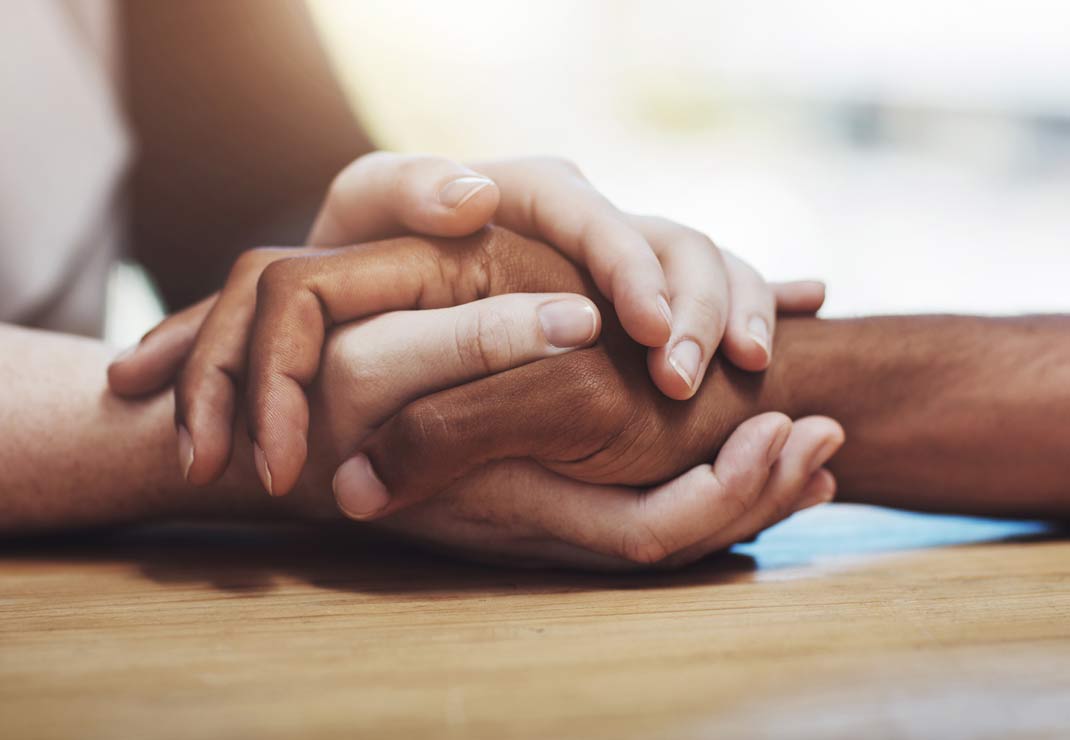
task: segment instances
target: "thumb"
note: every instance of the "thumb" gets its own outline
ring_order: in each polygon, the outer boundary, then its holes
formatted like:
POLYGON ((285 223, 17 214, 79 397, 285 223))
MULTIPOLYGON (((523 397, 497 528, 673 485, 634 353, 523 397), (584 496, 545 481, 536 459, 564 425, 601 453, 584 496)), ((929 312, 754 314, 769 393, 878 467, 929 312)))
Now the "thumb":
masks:
POLYGON ((413 233, 428 236, 456 237, 471 234, 489 223, 498 206, 500 195, 498 187, 493 180, 452 160, 440 157, 376 152, 355 160, 334 179, 307 241, 314 246, 338 246, 383 239, 413 233))
MULTIPOLYGON (((420 403, 446 389, 466 388, 477 379, 499 376, 509 370, 591 345, 600 331, 600 316, 594 304, 585 297, 571 294, 505 294, 449 308, 385 314, 335 334, 335 369, 324 374, 325 394, 339 439, 355 430, 374 429, 390 418, 395 433, 386 435, 390 450, 413 462, 424 457, 423 472, 438 481, 460 477, 470 466, 479 464, 473 455, 448 455, 448 449, 460 450, 464 443, 438 444, 437 439, 448 440, 454 414, 445 405, 441 414, 414 416, 408 409, 429 407, 420 403), (367 367, 377 368, 376 372, 345 374, 356 358, 367 367), (412 444, 404 444, 403 434, 408 433, 412 444), (378 387, 379 393, 360 392, 378 387), (399 417, 410 421, 399 425, 399 417)), ((365 453, 357 453, 338 467, 333 486, 338 506, 350 517, 360 519, 379 518, 449 486, 406 486, 390 465, 376 466, 365 453)), ((364 447, 363 433, 355 446, 364 447)))

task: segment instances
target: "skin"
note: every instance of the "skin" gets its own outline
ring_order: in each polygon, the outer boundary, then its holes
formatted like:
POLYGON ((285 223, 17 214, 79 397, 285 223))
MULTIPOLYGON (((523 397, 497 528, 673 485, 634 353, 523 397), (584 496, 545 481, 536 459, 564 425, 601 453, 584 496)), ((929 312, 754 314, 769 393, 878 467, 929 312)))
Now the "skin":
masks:
MULTIPOLYGON (((1010 517, 1070 519, 1070 463, 1063 449, 1070 430, 1070 316, 1038 316, 1001 319, 957 316, 912 316, 833 321, 801 318, 782 319, 778 336, 778 363, 761 379, 747 378, 727 365, 712 365, 702 392, 685 407, 674 407, 653 391, 637 368, 641 358, 628 359, 607 342, 613 330, 608 324, 598 345, 561 358, 546 360, 413 402, 369 439, 364 449, 378 475, 373 481, 349 479, 348 486, 378 485, 397 498, 417 498, 459 476, 462 486, 478 470, 495 470, 502 460, 528 459, 535 470, 591 481, 650 481, 669 475, 715 448, 739 419, 771 407, 795 415, 827 413, 842 421, 847 441, 827 466, 837 479, 839 500, 934 512, 1010 517), (516 414, 516 404, 538 397, 538 414, 516 414)), ((669 566, 691 561, 716 534, 697 541, 687 522, 668 516, 655 496, 642 505, 650 519, 628 530, 627 549, 630 561, 669 566)), ((727 510, 754 511, 755 499, 731 495, 706 509, 675 508, 694 523, 708 521, 727 510)), ((403 524, 438 505, 441 495, 383 520, 403 524)), ((336 495, 342 500, 352 492, 336 486, 336 495)), ((600 517, 609 501, 588 513, 600 517)), ((564 496, 557 504, 572 512, 564 496)), ((827 441, 833 450, 843 438, 827 441)))
MULTIPOLYGON (((364 447, 380 480, 395 500, 417 500, 474 465, 525 456, 558 473, 589 482, 651 483, 663 479, 715 449, 741 419, 771 408, 793 415, 827 413, 842 422, 848 441, 830 466, 840 486, 839 499, 928 511, 1016 517, 1063 518, 1070 516, 1070 461, 1062 450, 1070 431, 1070 320, 1061 316, 1008 318, 920 316, 849 320, 783 319, 778 334, 778 363, 763 377, 745 376, 728 365, 714 362, 701 392, 687 405, 675 405, 653 393, 636 367, 640 358, 612 340, 613 330, 608 324, 598 345, 565 358, 547 361, 415 401, 378 431, 364 447), (539 414, 517 415, 508 411, 538 393, 539 414), (563 376, 580 381, 561 384, 563 376)), ((665 554, 675 549, 667 533, 665 554)))
MULTIPOLYGON (((1070 322, 1065 318, 894 317, 836 321, 784 318, 778 333, 777 364, 762 377, 743 374, 726 363, 712 366, 701 393, 686 405, 664 398, 647 380, 643 355, 607 317, 596 345, 474 380, 479 375, 445 378, 441 390, 415 388, 381 407, 374 404, 385 379, 459 353, 457 346, 413 363, 411 338, 403 329, 435 310, 382 315, 332 334, 325 349, 324 371, 313 391, 312 463, 295 496, 256 503, 250 493, 253 473, 241 454, 221 482, 194 496, 164 459, 174 441, 167 393, 142 403, 122 403, 105 395, 101 375, 107 354, 98 344, 17 330, 5 340, 4 386, 11 389, 13 411, 39 410, 3 453, 6 531, 195 514, 328 516, 326 496, 334 463, 352 449, 362 448, 395 501, 428 486, 437 496, 383 519, 380 526, 489 558, 503 557, 595 567, 689 562, 830 494, 832 478, 819 468, 843 440, 835 426, 813 434, 814 416, 796 422, 782 443, 785 417, 763 411, 779 407, 793 414, 832 413, 844 421, 849 440, 829 468, 841 480, 842 499, 924 510, 1007 516, 1067 517, 1070 509, 1065 483, 1070 467, 1061 449, 1070 415, 1070 322), (61 385, 74 357, 83 381, 61 385), (57 440, 51 420, 60 414, 71 421, 57 440), (707 466, 709 451, 724 443, 721 457, 707 466), (537 413, 516 413, 535 398, 537 413)), ((535 286, 551 279, 557 288, 585 289, 580 271, 547 247, 541 255, 527 243, 513 272, 535 286)), ((333 482, 342 509, 356 480, 351 474, 333 482)), ((493 353, 473 357, 477 369, 495 361, 493 353)), ((472 311, 485 299, 443 311, 472 311)))
MULTIPOLYGON (((313 245, 343 245, 415 231, 446 236, 473 234, 491 223, 539 237, 589 271, 593 284, 630 338, 652 348, 647 352, 650 376, 663 394, 682 400, 694 395, 719 342, 730 360, 743 369, 758 371, 768 366, 776 306, 815 312, 823 300, 823 286, 808 281, 770 287, 753 269, 697 232, 667 220, 623 214, 590 185, 575 166, 558 160, 530 159, 476 164, 477 170, 440 158, 377 153, 357 160, 335 178, 308 240, 313 245), (661 295, 668 296, 664 314, 655 308, 661 295)), ((127 398, 156 390, 175 379, 180 461, 193 483, 207 484, 222 474, 231 453, 229 438, 241 384, 245 386, 245 407, 254 440, 254 460, 265 488, 273 495, 284 495, 294 487, 307 457, 308 406, 304 388, 317 376, 324 337, 332 326, 389 310, 438 307, 473 300, 486 278, 478 260, 450 258, 451 250, 465 256, 472 251, 438 242, 432 255, 425 242, 410 241, 376 246, 250 250, 240 256, 220 294, 166 320, 110 369, 111 388, 127 398)))
MULTIPOLYGON (((346 325, 327 335, 320 376, 311 386, 310 460, 286 504, 249 503, 255 485, 249 439, 241 413, 227 433, 236 455, 218 480, 189 497, 189 484, 159 460, 160 441, 176 443, 168 392, 123 404, 101 388, 106 354, 98 343, 12 329, 5 341, 4 385, 9 395, 5 407, 22 421, 3 467, 5 498, 0 529, 14 533, 171 517, 258 516, 339 517, 330 493, 352 468, 352 454, 404 405, 420 397, 586 345, 599 333, 597 323, 568 348, 550 344, 534 308, 520 321, 506 303, 578 301, 587 320, 602 313, 588 298, 557 293, 541 296, 535 285, 553 274, 595 296, 599 293, 559 251, 496 228, 462 241, 403 238, 346 253, 372 257, 386 269, 397 263, 412 268, 414 255, 430 256, 428 275, 450 277, 442 283, 418 282, 419 293, 448 297, 433 302, 454 307, 390 313, 346 325), (49 451, 55 448, 54 421, 61 413, 77 421, 65 429, 62 464, 50 464, 49 451), (72 362, 79 370, 68 396, 57 396, 52 389, 63 384, 72 362)), ((678 478, 658 486, 599 486, 573 481, 522 461, 491 466, 459 478, 433 502, 380 525, 421 541, 445 546, 479 558, 600 568, 645 564, 651 559, 643 532, 681 529, 680 562, 694 559, 754 534, 797 510, 830 500, 836 483, 821 467, 842 439, 840 428, 828 418, 808 418, 793 425, 783 414, 761 414, 741 425, 725 445, 725 454, 697 464, 678 478), (751 501, 746 511, 722 502, 751 501)), ((789 290, 786 301, 800 302, 789 290)))
MULTIPOLYGON (((139 145, 129 187, 132 252, 153 276, 169 306, 181 309, 217 287, 236 256, 251 243, 267 240, 297 243, 328 179, 356 155, 372 148, 330 75, 305 12, 282 0, 230 3, 196 2, 151 9, 139 2, 121 2, 124 108, 139 145), (305 143, 292 147, 297 134, 305 143)), ((252 455, 240 411, 233 422, 243 430, 229 443, 235 457, 212 485, 194 492, 161 457, 161 450, 177 443, 170 420, 178 413, 167 397, 142 388, 138 402, 122 403, 106 394, 100 378, 110 353, 100 343, 0 326, 0 403, 9 429, 0 457, 0 531, 16 533, 167 517, 322 515, 323 471, 311 467, 286 505, 248 499, 252 455)), ((484 207, 491 192, 442 209, 443 182, 430 180, 426 160, 400 177, 371 180, 397 189, 381 191, 357 177, 338 189, 344 210, 342 244, 414 231, 452 236, 480 228, 491 216, 466 226, 474 207, 484 207), (394 214, 393 231, 375 236, 359 234, 372 212, 394 214), (417 194, 398 211, 384 194, 417 194)), ((826 420, 791 428, 785 417, 769 417, 741 428, 730 460, 718 460, 729 491, 745 488, 763 501, 816 502, 832 495, 828 475, 801 476, 798 462, 837 428, 826 420), (784 438, 782 454, 774 464, 753 452, 784 438), (769 481, 732 473, 763 468, 769 481)), ((604 264, 607 294, 624 306, 623 321, 639 340, 662 342, 661 378, 668 393, 691 394, 666 359, 682 333, 660 340, 656 302, 621 299, 659 289, 649 277, 626 269, 618 287, 614 266, 579 241, 573 245, 604 264)), ((756 338, 745 320, 762 311, 772 332, 771 301, 760 279, 732 293, 732 307, 748 309, 724 320, 724 350, 742 364, 759 368, 769 363, 769 334, 756 338)), ((483 525, 500 527, 498 547, 506 550, 510 526, 526 542, 542 527, 547 545, 592 541, 594 530, 545 528, 530 511, 507 513, 506 498, 492 508, 504 517, 482 516, 483 525)), ((477 166, 503 186, 501 219, 525 217, 509 203, 524 203, 525 187, 574 168, 566 163, 545 162, 515 179, 512 166, 496 170, 500 162, 477 166)), ((604 200, 589 196, 586 202, 603 216, 599 242, 630 243, 629 258, 651 264, 635 232, 604 200)), ((466 502, 476 511, 477 495, 441 496, 443 508, 421 525, 431 540, 450 517, 450 501, 466 502)), ((159 376, 175 346, 191 341, 207 310, 203 305, 196 322, 180 327, 176 343, 145 365, 159 376)), ((584 189, 582 177, 571 177, 572 189, 547 192, 571 210, 584 189)), ((820 286, 790 288, 788 299, 811 305, 820 286)), ((533 219, 533 236, 571 223, 566 219, 533 219)), ((670 327, 706 329, 703 323, 688 323, 686 306, 670 327)), ((571 543, 566 560, 589 553, 588 547, 571 543)), ((613 551, 614 532, 602 531, 602 549, 613 551)), ((122 364, 112 372, 113 386, 124 384, 122 364)), ((572 484, 570 501, 591 493, 572 484)), ((538 500, 538 494, 517 489, 525 500, 538 500)), ((465 169, 451 162, 453 175, 465 169)))
MULTIPOLYGON (((519 352, 510 365, 563 351, 547 345, 535 312, 546 301, 579 300, 558 295, 502 295, 447 309, 387 314, 334 331, 326 345, 323 378, 313 388, 312 459, 294 495, 278 500, 261 495, 248 455, 237 455, 222 478, 206 488, 189 485, 173 462, 173 395, 167 392, 136 401, 123 401, 107 392, 103 374, 111 352, 100 342, 11 327, 0 327, 0 379, 6 394, 4 413, 15 419, 0 453, 0 533, 14 535, 76 527, 111 525, 166 519, 340 519, 329 490, 339 451, 359 444, 410 399, 495 372, 502 357, 462 351, 482 345, 477 328, 494 316, 519 352), (346 418, 340 435, 325 421, 332 415, 346 418), (63 419, 63 434, 56 434, 57 419, 63 419)), ((697 505, 724 511, 709 522, 687 558, 694 559, 769 526, 793 511, 829 500, 835 486, 829 473, 806 468, 815 454, 841 435, 838 426, 826 419, 804 419, 793 425, 781 414, 764 414, 743 424, 726 446, 727 456, 649 492, 561 480, 524 462, 493 466, 462 478, 427 507, 418 506, 377 526, 486 560, 606 568, 626 567, 645 562, 643 541, 628 534, 693 521, 697 505), (718 506, 716 502, 743 498, 754 502, 746 512, 718 506), (655 513, 643 504, 650 495, 665 503, 655 513)), ((240 452, 249 452, 245 430, 235 429, 234 444, 240 452)))
POLYGON ((177 3, 146 3, 139 0, 119 0, 115 27, 124 117, 136 142, 136 156, 125 184, 130 255, 148 270, 170 310, 181 310, 219 289, 237 255, 257 243, 301 244, 331 179, 355 158, 374 149, 335 78, 305 4, 288 0, 187 0, 177 3))

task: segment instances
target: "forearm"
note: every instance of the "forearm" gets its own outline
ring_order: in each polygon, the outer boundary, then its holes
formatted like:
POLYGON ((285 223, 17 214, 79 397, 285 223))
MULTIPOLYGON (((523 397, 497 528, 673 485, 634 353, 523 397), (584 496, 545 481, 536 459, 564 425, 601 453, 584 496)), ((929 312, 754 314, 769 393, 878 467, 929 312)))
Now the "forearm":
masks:
POLYGON ((121 4, 126 114, 139 146, 129 182, 130 238, 133 255, 148 268, 170 308, 187 306, 218 288, 239 252, 259 244, 302 244, 319 203, 333 177, 353 159, 373 149, 333 75, 305 4, 286 0, 204 0, 169 3, 133 2, 121 4))
POLYGON ((112 353, 102 343, 64 335, 0 326, 0 423, 4 432, 0 446, 0 535, 72 527, 93 526, 169 517, 258 517, 275 515, 293 504, 273 501, 253 486, 254 473, 242 465, 250 456, 237 452, 231 468, 218 484, 200 489, 184 484, 177 461, 171 392, 136 402, 121 401, 106 391, 106 367, 112 353))
POLYGON ((1070 508, 1070 318, 1062 316, 1009 318, 921 316, 841 320, 785 320, 780 324, 773 368, 763 384, 764 401, 797 417, 817 413, 836 418, 846 429, 847 443, 830 465, 840 485, 838 499, 922 510, 1015 516, 1069 516, 1070 508))

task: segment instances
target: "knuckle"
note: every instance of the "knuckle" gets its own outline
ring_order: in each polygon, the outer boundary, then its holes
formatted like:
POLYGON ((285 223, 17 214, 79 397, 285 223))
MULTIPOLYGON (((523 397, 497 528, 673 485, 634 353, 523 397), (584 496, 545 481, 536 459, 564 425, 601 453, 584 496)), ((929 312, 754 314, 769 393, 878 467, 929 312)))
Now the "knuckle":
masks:
POLYGON ((242 252, 236 259, 230 273, 230 279, 242 279, 250 275, 257 275, 268 265, 279 258, 279 249, 268 247, 258 247, 242 252))
POLYGON ((771 298, 773 294, 772 289, 758 271, 746 262, 727 252, 723 252, 722 255, 728 276, 732 285, 738 290, 743 290, 744 294, 755 295, 764 295, 771 298))
POLYGON ((724 296, 711 291, 689 295, 686 300, 690 305, 690 312, 696 321, 705 326, 723 326, 726 320, 727 307, 724 296))
POLYGON ((444 157, 435 155, 395 155, 397 170, 400 179, 404 181, 418 178, 430 171, 437 171, 442 168, 453 167, 460 167, 454 162, 444 157))
POLYGON ((264 267, 257 281, 257 288, 258 300, 270 300, 279 298, 295 290, 299 285, 299 267, 302 263, 300 259, 292 256, 273 261, 264 267))
POLYGON ((696 251, 703 251, 720 254, 721 250, 706 233, 656 214, 643 214, 632 217, 633 223, 640 225, 643 229, 656 235, 659 240, 673 242, 696 251))
POLYGON ((671 239, 677 244, 679 249, 689 253, 706 255, 718 263, 723 271, 727 269, 725 254, 712 238, 707 234, 691 227, 669 221, 665 224, 663 233, 667 239, 671 239))
POLYGON ((465 312, 455 328, 455 348, 461 367, 474 368, 488 374, 504 368, 510 367, 516 354, 510 330, 510 323, 500 311, 486 308, 473 312, 465 312))
POLYGON ((492 263, 498 261, 506 260, 521 248, 521 238, 513 232, 492 224, 483 228, 472 241, 475 251, 482 253, 481 258, 492 263))
POLYGON ((368 168, 392 163, 405 158, 404 156, 394 152, 382 150, 378 150, 358 157, 340 173, 340 176, 357 174, 368 168))
POLYGON ((327 195, 328 200, 332 201, 339 198, 345 198, 354 185, 365 178, 370 170, 387 165, 399 157, 396 153, 381 151, 375 151, 357 158, 344 167, 338 174, 334 176, 328 188, 327 195))
POLYGON ((677 223, 663 216, 650 214, 641 214, 632 217, 633 222, 647 230, 653 232, 661 237, 676 232, 682 227, 677 223))
POLYGON ((565 421, 571 438, 586 440, 587 445, 570 450, 561 451, 566 458, 583 459, 594 468, 594 456, 604 465, 618 452, 631 446, 633 426, 631 421, 640 416, 645 407, 635 403, 634 395, 628 392, 606 356, 596 351, 582 350, 555 359, 552 363, 541 362, 534 364, 556 372, 557 376, 546 376, 546 384, 553 383, 553 377, 569 377, 569 382, 559 390, 563 408, 569 409, 569 417, 565 421))
POLYGON ((570 175, 581 179, 585 179, 581 168, 573 161, 569 159, 560 157, 554 157, 553 162, 554 166, 560 170, 570 175))
POLYGON ((677 228, 681 230, 686 237, 694 242, 697 247, 705 251, 717 254, 721 253, 720 249, 711 237, 707 234, 687 226, 677 225, 677 228))
POLYGON ((548 383, 554 376, 570 378, 568 384, 559 389, 560 394, 572 408, 582 408, 586 411, 604 418, 617 418, 621 399, 627 397, 621 384, 617 382, 619 376, 614 376, 612 363, 605 354, 597 350, 580 350, 554 359, 552 363, 535 363, 535 368, 546 368, 548 383))
POLYGON ((330 333, 324 344, 321 363, 322 387, 330 390, 354 408, 360 408, 389 392, 392 378, 359 340, 359 336, 346 331, 330 333))
POLYGON ((369 168, 375 166, 375 160, 370 158, 377 157, 379 153, 372 153, 353 161, 337 174, 332 179, 328 186, 324 200, 324 208, 328 211, 341 214, 345 213, 355 187, 366 177, 365 171, 369 168))
POLYGON ((454 289, 454 305, 483 298, 494 294, 500 274, 509 274, 509 269, 501 269, 514 261, 517 248, 516 241, 509 238, 511 233, 491 224, 445 253, 443 266, 439 269, 449 271, 454 289))
POLYGON ((394 449, 416 450, 436 448, 441 441, 449 438, 449 425, 445 416, 432 400, 425 398, 414 402, 405 407, 395 418, 393 433, 393 442, 398 446, 394 449))
POLYGON ((356 159, 335 175, 331 180, 328 186, 326 196, 326 202, 328 206, 337 205, 339 201, 345 198, 354 181, 362 177, 363 169, 373 163, 372 159, 379 153, 373 153, 356 159))

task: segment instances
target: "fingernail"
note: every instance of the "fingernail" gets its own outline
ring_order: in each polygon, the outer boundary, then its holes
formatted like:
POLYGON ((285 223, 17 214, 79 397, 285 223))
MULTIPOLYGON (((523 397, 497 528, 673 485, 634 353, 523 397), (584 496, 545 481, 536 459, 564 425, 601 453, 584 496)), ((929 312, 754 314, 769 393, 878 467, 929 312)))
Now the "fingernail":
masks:
POLYGON ((141 343, 137 343, 130 346, 123 350, 113 357, 111 363, 113 364, 125 361, 133 355, 139 347, 141 343))
POLYGON ((662 316, 666 324, 671 332, 672 326, 672 316, 671 309, 667 300, 664 296, 659 294, 656 300, 657 307, 659 312, 662 316))
POLYGON ((463 176, 449 182, 439 191, 439 201, 448 208, 455 209, 460 207, 483 189, 493 184, 490 179, 480 176, 463 176))
POLYGON ((668 359, 670 365, 685 382, 689 388, 694 388, 702 357, 702 350, 694 340, 685 339, 678 343, 672 350, 668 359))
POLYGON ((560 348, 571 348, 585 345, 593 339, 597 330, 597 321, 594 309, 589 302, 578 299, 565 299, 548 302, 538 307, 537 312, 544 336, 551 345, 560 348))
POLYGON ((194 450, 190 433, 184 425, 179 425, 177 433, 178 441, 178 453, 180 463, 185 480, 189 481, 189 472, 194 461, 194 450))
POLYGON ((254 452, 254 460, 257 471, 262 483, 269 494, 274 496, 271 472, 268 466, 265 453, 258 443, 253 442, 254 452))
POLYGON ((835 487, 834 480, 829 476, 822 475, 820 478, 816 477, 812 478, 805 488, 810 489, 814 489, 807 492, 795 507, 794 511, 797 512, 820 505, 828 503, 833 500, 835 493, 835 487), (828 484, 832 480, 832 485, 828 484))
POLYGON ((823 466, 827 463, 843 444, 843 439, 838 437, 827 440, 816 452, 809 462, 807 470, 810 474, 814 474, 823 466))
POLYGON ((791 424, 782 422, 767 451, 767 465, 772 465, 778 458, 786 443, 791 431, 791 424))
POLYGON ((333 480, 332 485, 337 505, 349 517, 355 519, 366 519, 378 513, 390 503, 390 494, 375 472, 367 456, 363 454, 357 454, 344 462, 337 470, 333 480))
POLYGON ((768 325, 765 319, 760 316, 752 316, 748 323, 748 330, 754 342, 760 346, 767 358, 771 355, 770 346, 770 334, 768 325))

